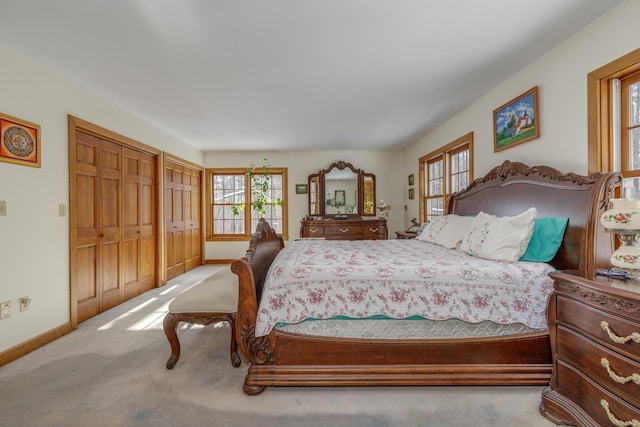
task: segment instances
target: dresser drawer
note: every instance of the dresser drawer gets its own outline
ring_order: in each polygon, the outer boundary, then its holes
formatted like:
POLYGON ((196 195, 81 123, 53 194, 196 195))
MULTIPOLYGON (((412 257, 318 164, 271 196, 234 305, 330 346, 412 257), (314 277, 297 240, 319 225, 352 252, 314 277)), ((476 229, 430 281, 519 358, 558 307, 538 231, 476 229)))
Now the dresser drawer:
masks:
POLYGON ((640 384, 634 383, 633 378, 640 383, 640 364, 634 361, 609 350, 573 331, 560 326, 557 329, 557 358, 580 368, 583 373, 593 380, 633 405, 640 407, 640 384))
POLYGON ((325 226, 325 236, 352 236, 356 238, 362 239, 363 235, 363 226, 351 225, 346 225, 342 226, 325 226))
POLYGON ((585 410, 590 417, 601 426, 616 426, 609 416, 622 422, 617 425, 631 425, 632 420, 640 421, 640 409, 631 406, 600 387, 571 366, 560 360, 558 362, 558 378, 557 391, 585 410))
POLYGON ((383 239, 385 238, 384 229, 384 227, 380 226, 364 226, 364 238, 368 240, 383 239))
POLYGON ((324 237, 324 227, 320 226, 306 226, 304 227, 303 228, 303 233, 302 237, 324 237))
POLYGON ((605 345, 639 362, 640 362, 640 343, 637 343, 630 339, 634 333, 640 333, 640 324, 632 322, 622 318, 614 316, 602 311, 574 300, 558 295, 557 300, 557 318, 558 322, 566 323, 601 341, 605 345), (626 340, 625 343, 615 341, 626 340))

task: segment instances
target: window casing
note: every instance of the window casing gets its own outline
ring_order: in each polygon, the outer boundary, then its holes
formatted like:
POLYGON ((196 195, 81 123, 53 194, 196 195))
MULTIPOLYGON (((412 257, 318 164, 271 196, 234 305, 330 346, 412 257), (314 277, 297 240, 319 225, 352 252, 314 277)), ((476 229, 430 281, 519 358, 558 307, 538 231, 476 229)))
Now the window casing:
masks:
POLYGON ((640 177, 640 165, 638 160, 640 155, 638 121, 638 101, 637 84, 640 72, 640 48, 609 63, 588 74, 587 79, 588 111, 588 173, 620 171, 625 178, 625 186, 628 186, 640 177), (635 94, 630 93, 635 90, 635 94))
POLYGON ((620 145, 620 170, 624 177, 624 182, 623 186, 626 196, 633 198, 640 198, 640 100, 640 72, 638 72, 620 79, 620 133, 619 137, 620 145))
MULTIPOLYGON (((251 205, 253 195, 251 177, 247 172, 247 168, 216 168, 206 170, 207 182, 207 215, 207 240, 220 240, 224 241, 241 240, 248 240, 255 229, 260 217, 251 205), (245 204, 246 208, 238 210, 238 214, 234 215, 234 205, 245 204)), ((269 181, 268 200, 286 200, 287 178, 287 169, 269 167, 269 181)), ((286 239, 288 238, 288 227, 286 203, 279 205, 273 205, 269 203, 265 206, 266 213, 264 217, 274 229, 286 239)), ((264 179, 265 175, 258 168, 253 172, 258 179, 264 179)))
POLYGON ((452 194, 466 188, 473 179, 473 132, 472 132, 424 156, 419 159, 420 193, 420 221, 425 222, 436 216, 445 215, 449 198, 452 194))

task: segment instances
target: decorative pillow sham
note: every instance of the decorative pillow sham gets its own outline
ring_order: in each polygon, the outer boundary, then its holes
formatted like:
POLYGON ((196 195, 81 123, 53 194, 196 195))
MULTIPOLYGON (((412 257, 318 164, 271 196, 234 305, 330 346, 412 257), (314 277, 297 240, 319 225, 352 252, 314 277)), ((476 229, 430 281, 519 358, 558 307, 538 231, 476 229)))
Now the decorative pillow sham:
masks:
POLYGON ((416 238, 416 239, 432 243, 451 249, 458 247, 465 233, 474 221, 474 217, 461 216, 454 214, 444 216, 436 217, 429 222, 421 233, 416 238))
POLYGON ((519 260, 534 262, 548 262, 552 260, 559 249, 568 223, 568 218, 564 217, 546 217, 542 218, 536 218, 534 222, 534 230, 530 241, 524 254, 519 260))
POLYGON ((498 217, 481 212, 475 217, 474 221, 465 234, 460 245, 460 249, 472 255, 487 259, 505 262, 515 262, 524 254, 533 234, 534 222, 537 212, 536 208, 531 208, 518 215, 506 217, 498 217))

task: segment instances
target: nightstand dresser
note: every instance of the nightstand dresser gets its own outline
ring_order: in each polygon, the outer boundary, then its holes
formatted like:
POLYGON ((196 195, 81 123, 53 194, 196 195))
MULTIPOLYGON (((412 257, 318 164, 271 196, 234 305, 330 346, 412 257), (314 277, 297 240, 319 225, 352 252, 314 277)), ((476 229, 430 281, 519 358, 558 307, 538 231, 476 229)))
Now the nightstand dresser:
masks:
POLYGON ((598 276, 582 277, 564 272, 555 272, 550 275, 554 280, 554 290, 548 304, 548 318, 553 360, 553 372, 550 385, 542 392, 541 414, 557 423, 581 426, 599 426, 640 427, 640 280, 621 280, 598 276))

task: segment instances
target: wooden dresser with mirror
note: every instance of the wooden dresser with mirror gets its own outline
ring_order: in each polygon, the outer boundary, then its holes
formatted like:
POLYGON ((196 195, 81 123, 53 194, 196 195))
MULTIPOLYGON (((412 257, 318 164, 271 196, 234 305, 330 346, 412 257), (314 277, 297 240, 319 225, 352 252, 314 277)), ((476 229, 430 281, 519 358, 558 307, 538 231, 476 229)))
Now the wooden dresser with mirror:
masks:
POLYGON ((332 240, 386 239, 388 235, 386 219, 376 218, 376 205, 375 175, 354 167, 351 163, 340 161, 333 163, 327 168, 310 175, 308 179, 308 200, 309 214, 301 221, 300 238, 322 238, 332 240))

